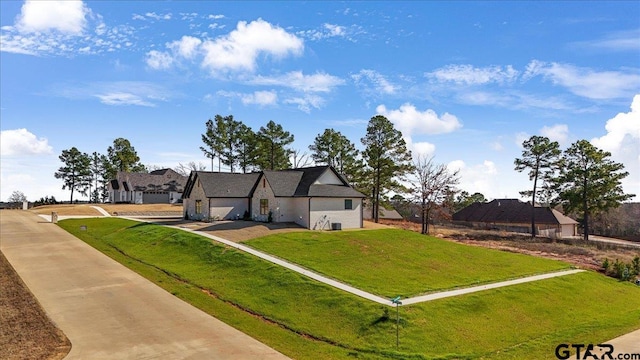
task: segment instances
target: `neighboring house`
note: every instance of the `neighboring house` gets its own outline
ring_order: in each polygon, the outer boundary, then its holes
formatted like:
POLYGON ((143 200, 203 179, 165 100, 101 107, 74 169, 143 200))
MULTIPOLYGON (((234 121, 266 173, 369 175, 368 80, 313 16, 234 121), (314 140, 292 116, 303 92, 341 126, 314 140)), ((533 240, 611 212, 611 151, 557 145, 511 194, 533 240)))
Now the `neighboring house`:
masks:
POLYGON ((140 173, 118 172, 116 178, 108 182, 109 201, 113 203, 129 203, 142 204, 165 203, 177 203, 180 199, 185 185, 187 181, 187 177, 180 174, 171 169, 163 169, 153 171, 149 173, 140 173))
POLYGON ((292 222, 309 229, 362 228, 362 203, 364 196, 350 186, 346 180, 332 167, 328 166, 311 167, 276 171, 265 171, 247 174, 194 171, 190 174, 183 195, 184 217, 188 219, 206 220, 241 219, 246 215, 253 220, 260 221, 292 222))
MULTIPOLYGON (((518 232, 531 233, 531 225, 532 205, 515 199, 497 199, 487 203, 482 203, 476 202, 453 214, 453 222, 456 223, 480 228, 495 229, 518 232)), ((547 207, 535 207, 535 221, 537 233, 543 236, 548 236, 554 238, 568 237, 577 235, 577 222, 558 211, 547 207)))

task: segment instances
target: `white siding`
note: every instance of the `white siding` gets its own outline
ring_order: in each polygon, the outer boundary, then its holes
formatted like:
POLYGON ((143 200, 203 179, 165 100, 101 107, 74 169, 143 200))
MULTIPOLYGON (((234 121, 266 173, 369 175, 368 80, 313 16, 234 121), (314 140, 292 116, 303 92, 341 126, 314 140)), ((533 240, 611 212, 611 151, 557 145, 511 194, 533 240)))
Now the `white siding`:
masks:
POLYGON ((352 198, 352 209, 348 210, 344 209, 345 198, 312 198, 311 201, 309 228, 313 230, 331 230, 331 223, 341 223, 342 229, 357 228, 361 228, 362 222, 361 216, 362 204, 361 198, 352 198))
MULTIPOLYGON (((209 213, 211 218, 220 220, 225 219, 241 219, 243 216, 245 211, 248 211, 248 198, 212 198, 210 201, 210 209, 209 213)), ((205 202, 202 206, 209 206, 209 202, 205 202)))
POLYGON ((322 184, 326 185, 330 184, 337 185, 343 185, 342 181, 338 178, 334 172, 329 169, 328 169, 313 183, 316 184, 322 184))
POLYGON ((275 199, 274 222, 293 222, 306 228, 309 228, 309 197, 303 197, 290 198, 286 197, 279 197, 275 199))

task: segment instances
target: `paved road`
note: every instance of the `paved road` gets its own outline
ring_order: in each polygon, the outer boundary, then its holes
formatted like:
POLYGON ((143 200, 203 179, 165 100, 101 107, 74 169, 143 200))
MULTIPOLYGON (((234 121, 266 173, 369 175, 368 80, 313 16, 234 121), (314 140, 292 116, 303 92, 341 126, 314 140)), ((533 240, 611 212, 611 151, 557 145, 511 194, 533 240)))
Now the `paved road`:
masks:
POLYGON ((42 305, 49 316, 67 336, 73 345, 66 359, 287 359, 283 355, 241 332, 227 325, 182 301, 67 233, 58 227, 27 211, 2 210, 0 214, 0 249, 42 305))

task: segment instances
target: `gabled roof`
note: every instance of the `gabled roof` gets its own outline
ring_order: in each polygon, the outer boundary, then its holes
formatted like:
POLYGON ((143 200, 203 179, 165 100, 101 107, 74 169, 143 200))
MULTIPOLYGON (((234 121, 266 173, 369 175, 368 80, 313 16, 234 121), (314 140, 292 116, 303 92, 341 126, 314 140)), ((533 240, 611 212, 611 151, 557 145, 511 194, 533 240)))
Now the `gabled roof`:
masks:
POLYGON ((205 193, 205 196, 209 198, 239 198, 250 197, 261 173, 250 173, 246 174, 213 172, 197 171, 192 173, 188 181, 183 197, 188 197, 195 183, 199 181, 205 193))
POLYGON ((187 179, 187 177, 181 175, 171 169, 162 169, 146 173, 132 173, 119 171, 115 179, 110 181, 111 188, 118 191, 121 187, 126 191, 139 191, 182 192, 187 179))
POLYGON ((209 198, 251 197, 262 176, 267 179, 276 197, 346 197, 361 198, 365 196, 352 188, 331 166, 317 166, 313 167, 273 171, 264 171, 257 173, 242 174, 236 173, 220 173, 199 171, 192 172, 187 183, 183 197, 188 198, 195 183, 199 180, 205 192, 205 196, 209 198), (331 171, 339 180, 341 184, 316 184, 319 178, 328 171, 331 171))
MULTIPOLYGON (((529 223, 531 220, 532 208, 531 204, 522 202, 516 199, 497 199, 487 203, 482 203, 476 202, 453 214, 453 221, 496 223, 529 223)), ((535 207, 535 222, 541 224, 576 224, 576 221, 563 215, 558 211, 545 207, 535 207)))

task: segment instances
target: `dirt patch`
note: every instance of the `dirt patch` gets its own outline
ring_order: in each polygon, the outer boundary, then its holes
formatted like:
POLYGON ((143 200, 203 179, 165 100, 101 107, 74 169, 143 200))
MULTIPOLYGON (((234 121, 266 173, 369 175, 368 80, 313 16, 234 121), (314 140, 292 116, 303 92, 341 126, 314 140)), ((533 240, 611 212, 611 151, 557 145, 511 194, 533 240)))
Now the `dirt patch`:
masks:
POLYGON ((75 215, 80 216, 102 216, 102 214, 97 210, 89 205, 81 204, 61 204, 57 205, 47 205, 36 207, 29 210, 37 214, 49 215, 53 212, 57 212, 59 216, 71 216, 75 215))
POLYGON ((103 215, 92 206, 100 207, 112 215, 139 216, 146 216, 153 215, 157 216, 170 215, 176 215, 181 216, 182 212, 182 204, 178 204, 174 205, 170 204, 58 204, 54 205, 46 205, 33 208, 31 211, 40 214, 49 215, 53 212, 57 212, 60 216, 101 216, 103 215))
POLYGON ((169 220, 157 219, 153 222, 165 225, 173 225, 187 228, 191 230, 205 232, 235 242, 240 242, 260 237, 281 233, 306 231, 310 231, 294 223, 265 223, 239 220, 235 221, 218 221, 211 223, 180 220, 169 220))
POLYGON ((39 304, 2 253, 0 252, 0 298, 0 359, 62 359, 68 354, 71 348, 71 344, 64 334, 53 324, 39 304))
MULTIPOLYGON (((617 259, 629 263, 636 256, 640 256, 640 250, 610 243, 585 242, 579 239, 561 239, 555 240, 539 237, 532 239, 530 235, 500 231, 490 231, 462 228, 454 228, 442 226, 432 226, 430 229, 431 235, 453 241, 470 245, 496 249, 564 261, 581 268, 598 271, 602 270, 602 263, 606 257, 611 261, 617 259)), ((386 220, 382 222, 388 225, 412 231, 420 232, 421 224, 405 221, 392 221, 386 220)))

